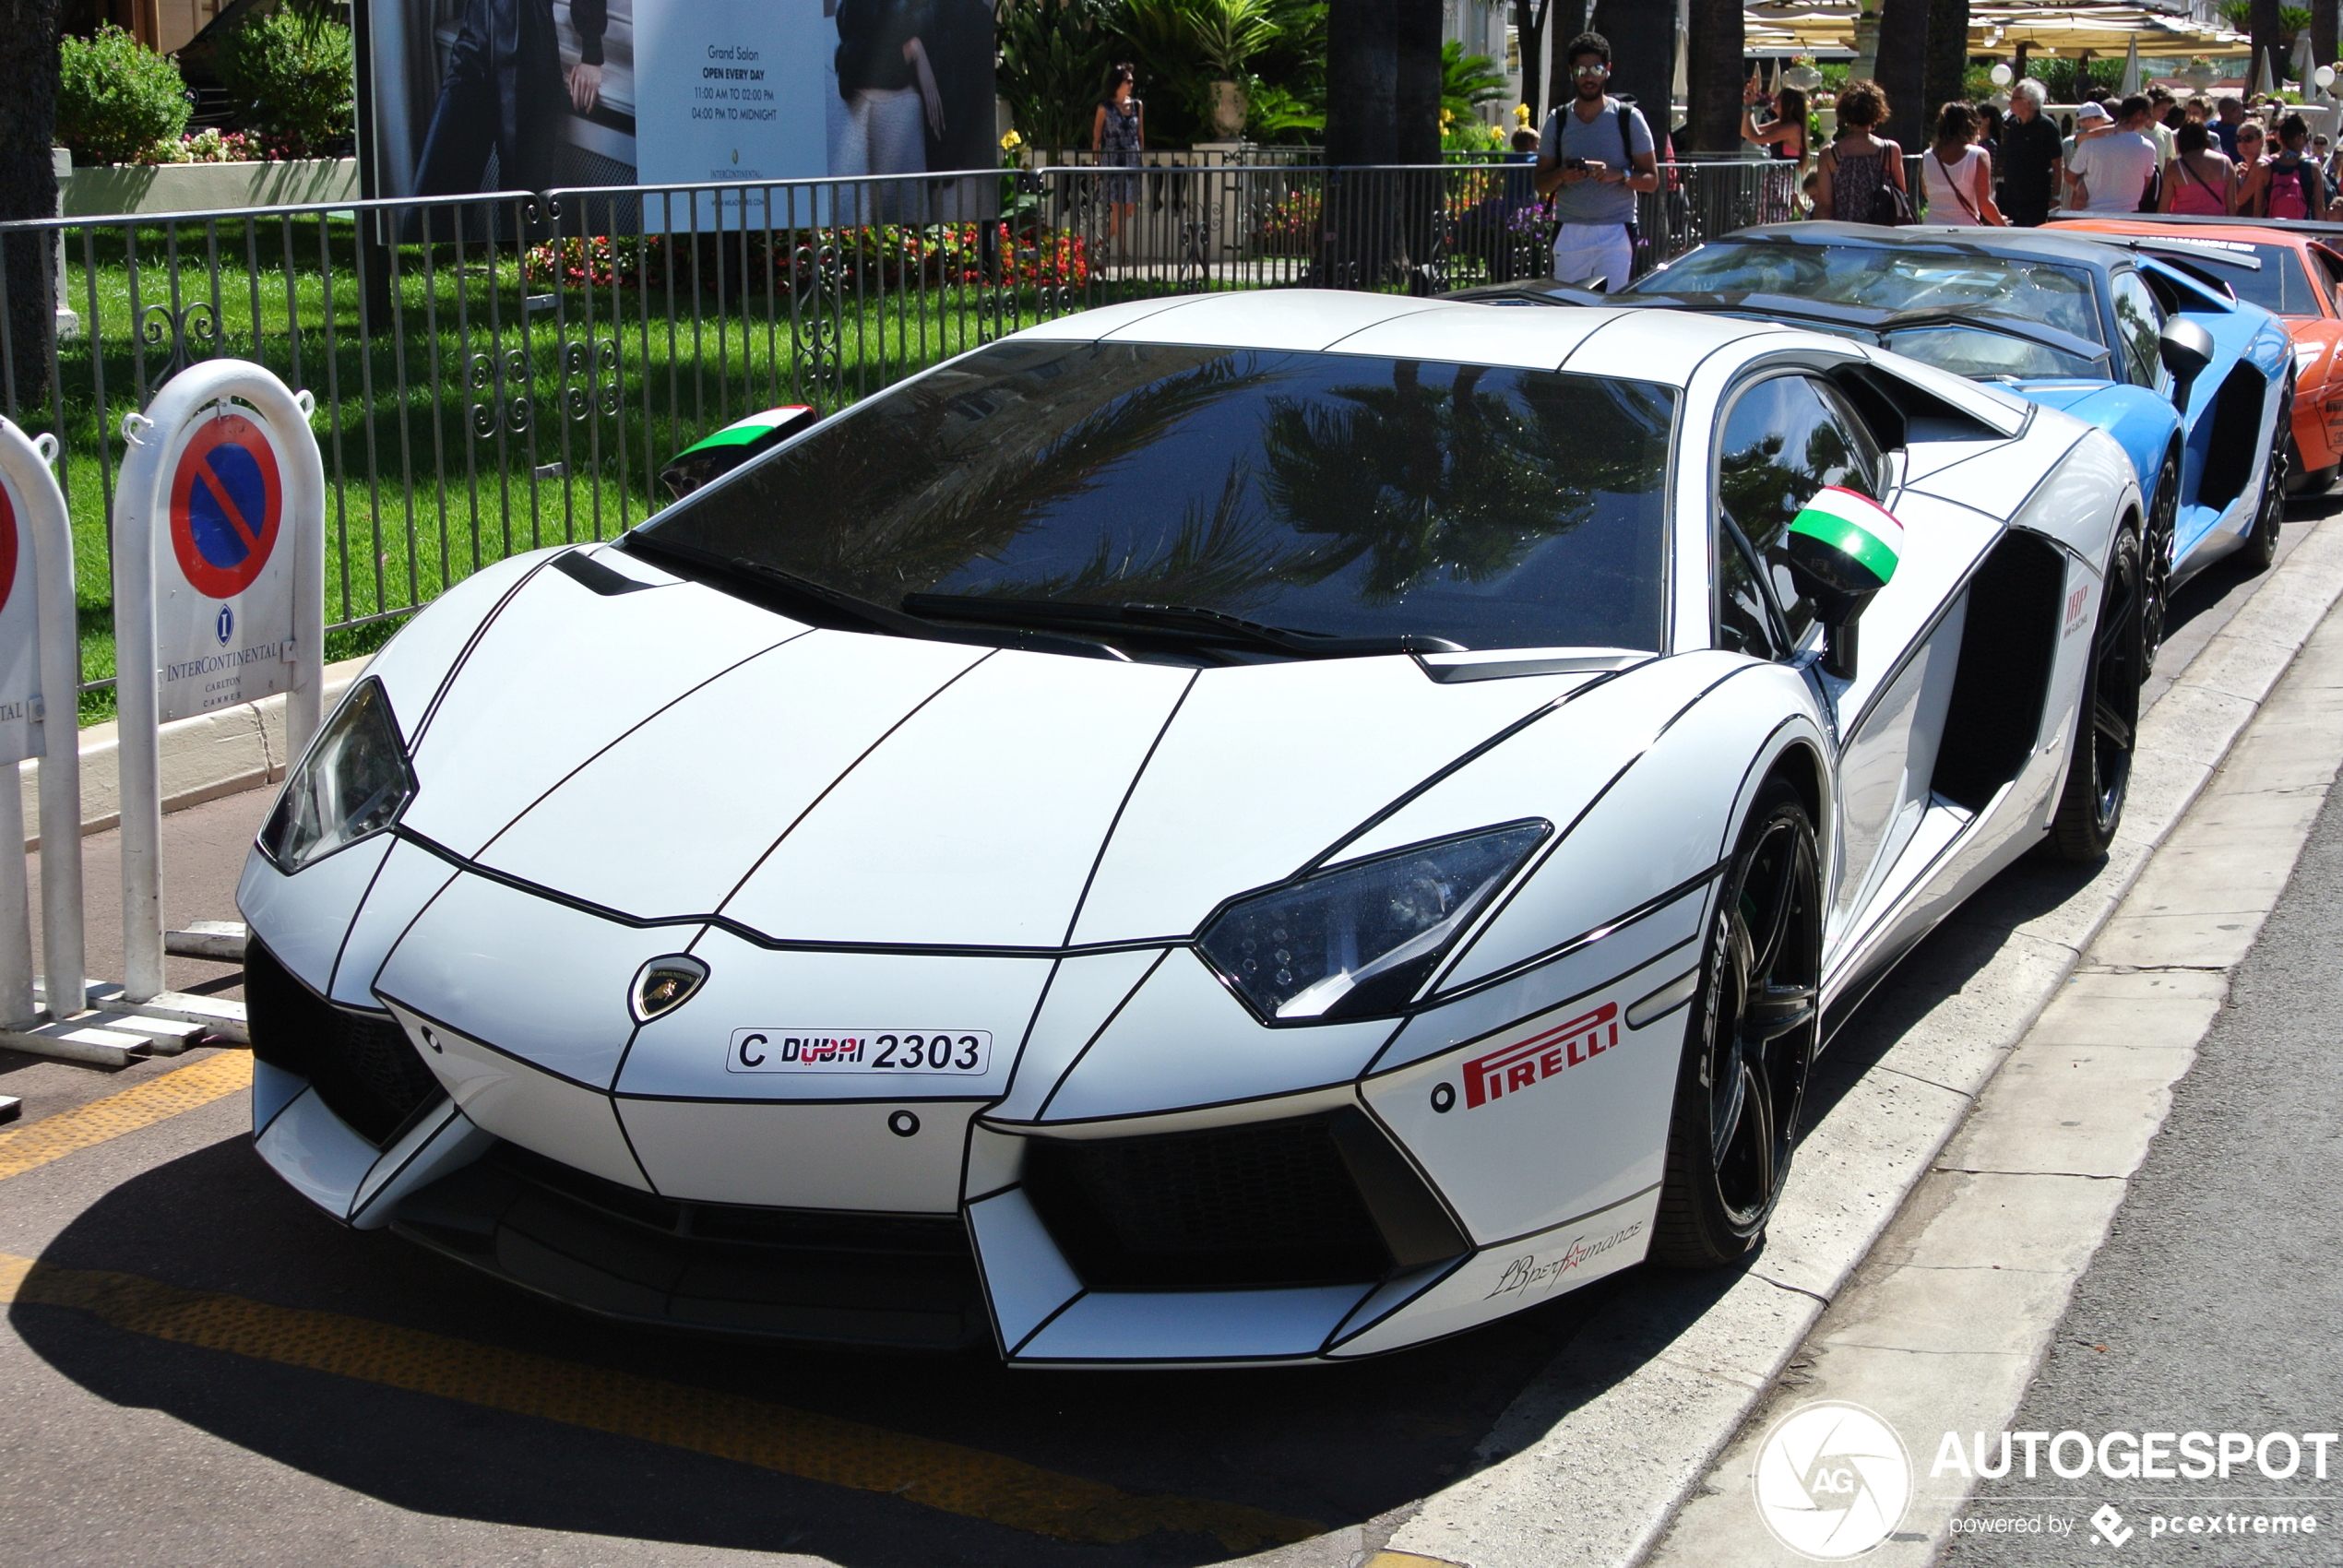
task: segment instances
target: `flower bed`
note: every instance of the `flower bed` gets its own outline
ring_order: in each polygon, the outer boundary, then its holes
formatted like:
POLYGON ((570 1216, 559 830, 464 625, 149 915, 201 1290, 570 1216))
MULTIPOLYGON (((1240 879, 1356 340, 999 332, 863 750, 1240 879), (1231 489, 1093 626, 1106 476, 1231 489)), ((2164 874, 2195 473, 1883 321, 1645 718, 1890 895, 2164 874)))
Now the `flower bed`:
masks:
POLYGON ((654 287, 743 270, 753 288, 767 275, 792 291, 821 287, 907 287, 989 284, 1080 286, 1088 282, 1089 266, 1085 238, 1064 231, 1012 231, 1009 224, 964 223, 930 226, 880 225, 682 238, 666 236, 570 237, 532 246, 526 255, 526 275, 530 287, 654 287), (994 263, 984 253, 988 236, 999 259, 994 263))

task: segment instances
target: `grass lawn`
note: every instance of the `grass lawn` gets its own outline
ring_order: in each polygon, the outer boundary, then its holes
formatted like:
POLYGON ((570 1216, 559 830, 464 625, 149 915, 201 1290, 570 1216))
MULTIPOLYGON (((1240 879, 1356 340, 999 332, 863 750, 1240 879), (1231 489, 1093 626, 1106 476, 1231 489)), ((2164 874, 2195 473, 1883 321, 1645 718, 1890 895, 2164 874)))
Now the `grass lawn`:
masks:
POLYGON ((316 397, 315 429, 327 473, 326 607, 328 659, 354 657, 386 642, 409 611, 484 564, 541 545, 612 537, 654 510, 657 469, 708 430, 777 402, 813 401, 827 411, 1044 315, 1178 289, 1172 281, 1090 279, 1088 288, 1043 294, 1033 286, 991 288, 873 269, 807 276, 797 289, 735 243, 719 266, 712 244, 659 275, 557 284, 550 267, 525 268, 517 246, 475 241, 398 246, 371 313, 363 308, 353 222, 303 216, 66 232, 66 280, 81 333, 59 344, 57 382, 42 404, 8 410, 30 433, 56 432, 63 447, 57 469, 74 521, 80 613, 85 724, 112 717, 115 702, 107 514, 125 447, 121 426, 182 363, 220 355, 253 360, 316 397))

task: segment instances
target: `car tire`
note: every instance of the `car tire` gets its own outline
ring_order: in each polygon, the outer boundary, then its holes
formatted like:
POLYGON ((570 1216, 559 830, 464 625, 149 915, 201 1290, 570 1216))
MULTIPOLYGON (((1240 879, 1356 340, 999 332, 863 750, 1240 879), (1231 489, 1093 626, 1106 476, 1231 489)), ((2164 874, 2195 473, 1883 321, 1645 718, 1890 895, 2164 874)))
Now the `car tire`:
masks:
POLYGON ((2047 847, 2057 859, 2072 862, 2093 862, 2104 856, 2120 826, 2130 778, 2146 659, 2143 632, 2142 551, 2138 533, 2127 526, 2119 532, 2110 557, 2079 704, 2067 775, 2051 826, 2047 847))
POLYGON ((2142 676, 2151 673, 2165 634, 2170 607, 2171 557, 2175 534, 2180 482, 2179 453, 2168 451, 2158 479, 2142 544, 2142 676))
POLYGON ((2269 569, 2275 563, 2284 516, 2286 487, 2286 469, 2284 453, 2274 450, 2270 471, 2266 477, 2255 518, 2239 553, 2241 563, 2248 575, 2257 575, 2269 569))
POLYGON ((1712 1267, 1733 1263, 1759 1244, 1786 1178, 1808 1074, 1818 1044, 1823 908, 1815 831, 1802 797, 1778 776, 1760 789, 1721 882, 1703 954, 1671 1112, 1662 1187, 1650 1257, 1675 1266, 1712 1267))

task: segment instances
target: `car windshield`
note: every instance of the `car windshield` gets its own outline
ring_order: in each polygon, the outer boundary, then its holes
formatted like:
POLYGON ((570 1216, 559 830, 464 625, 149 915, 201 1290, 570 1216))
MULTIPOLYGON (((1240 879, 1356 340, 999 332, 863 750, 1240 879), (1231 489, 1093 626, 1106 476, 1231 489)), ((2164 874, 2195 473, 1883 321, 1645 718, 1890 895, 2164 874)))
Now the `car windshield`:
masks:
POLYGON ((2261 264, 2259 271, 2232 267, 2213 268, 2232 288, 2238 298, 2257 305, 2278 315, 2315 316, 2321 314, 2313 284, 2300 254, 2289 246, 2275 244, 2256 244, 2252 246, 2261 264))
POLYGON ((1967 377, 2064 378, 2109 379, 2105 357, 2089 359, 1989 327, 1949 324, 1925 326, 1881 333, 1878 342, 1892 351, 1967 377))
POLYGON ((1641 381, 1378 357, 1147 344, 1013 340, 991 346, 871 398, 672 507, 641 530, 646 540, 790 576, 893 611, 910 595, 953 595, 1068 606, 1177 605, 1309 635, 1439 637, 1465 647, 1661 647, 1665 477, 1676 393, 1641 381))
POLYGON ((2095 343, 2105 343, 2092 282, 2088 270, 2016 257, 1957 254, 1937 249, 1896 250, 1883 246, 1769 242, 1728 242, 1705 244, 1630 287, 1630 293, 1763 293, 1895 313, 1937 310, 2007 315, 2056 327, 2095 343))

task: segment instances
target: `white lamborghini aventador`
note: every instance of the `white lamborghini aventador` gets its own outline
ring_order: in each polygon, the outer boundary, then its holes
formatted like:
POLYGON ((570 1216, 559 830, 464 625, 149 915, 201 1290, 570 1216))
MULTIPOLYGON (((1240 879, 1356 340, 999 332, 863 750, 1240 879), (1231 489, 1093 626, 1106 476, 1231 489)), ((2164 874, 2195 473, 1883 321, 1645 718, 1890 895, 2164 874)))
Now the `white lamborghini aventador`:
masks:
POLYGON ((2123 807, 2140 674, 2138 486, 2118 445, 2078 420, 1838 338, 1690 314, 1505 309, 1336 292, 1276 291, 1160 301, 1076 315, 975 350, 815 424, 608 545, 539 552, 480 572, 421 614, 374 661, 290 779, 243 876, 258 1152, 326 1210, 597 1313, 714 1331, 884 1347, 991 1346, 1017 1364, 1228 1363, 1358 1357, 1460 1332, 1646 1258, 1718 1264, 1757 1244, 1788 1170, 1810 1064, 1864 989, 1967 894, 2026 851, 2099 855, 2123 807))

